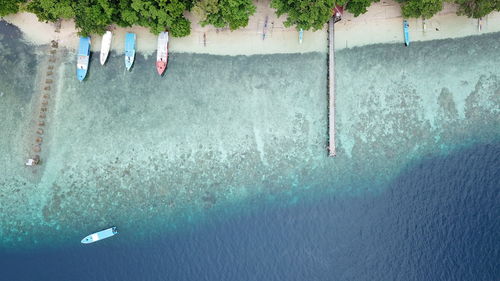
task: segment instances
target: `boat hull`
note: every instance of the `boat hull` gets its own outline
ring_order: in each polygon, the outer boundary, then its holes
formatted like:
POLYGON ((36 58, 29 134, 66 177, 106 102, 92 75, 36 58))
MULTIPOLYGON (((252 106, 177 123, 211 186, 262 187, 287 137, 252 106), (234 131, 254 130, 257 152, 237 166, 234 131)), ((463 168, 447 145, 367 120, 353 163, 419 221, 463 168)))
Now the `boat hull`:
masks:
POLYGON ((128 33, 126 34, 125 47, 125 65, 127 70, 131 69, 135 59, 135 53, 136 53, 135 49, 136 39, 136 35, 133 33, 128 33))
POLYGON ((118 233, 116 227, 112 227, 107 229, 99 231, 100 232, 93 233, 87 236, 81 240, 81 243, 86 244, 88 244, 96 242, 113 236, 117 234, 118 233))
POLYGON ((85 78, 87 74, 88 69, 85 69, 77 68, 77 78, 79 81, 83 81, 85 78))
POLYGON ((131 69, 135 59, 135 52, 134 55, 130 56, 125 56, 125 65, 127 70, 130 70, 131 69))
POLYGON ((160 62, 156 62, 156 66, 157 72, 160 76, 165 72, 167 64, 166 62, 158 61, 160 62))
POLYGON ((403 23, 404 34, 405 46, 409 46, 410 44, 409 29, 409 25, 407 20, 404 20, 403 23))
POLYGON ((157 50, 156 67, 157 71, 160 76, 164 73, 167 67, 168 61, 168 43, 169 41, 168 32, 161 32, 158 37, 157 50))
POLYGON ((90 51, 90 46, 91 44, 90 37, 80 37, 79 48, 78 47, 77 58, 77 79, 82 82, 85 78, 87 74, 89 65, 90 51))
POLYGON ((112 38, 112 34, 110 31, 106 31, 106 32, 103 36, 101 45, 100 60, 101 65, 104 65, 108 57, 111 45, 112 38))

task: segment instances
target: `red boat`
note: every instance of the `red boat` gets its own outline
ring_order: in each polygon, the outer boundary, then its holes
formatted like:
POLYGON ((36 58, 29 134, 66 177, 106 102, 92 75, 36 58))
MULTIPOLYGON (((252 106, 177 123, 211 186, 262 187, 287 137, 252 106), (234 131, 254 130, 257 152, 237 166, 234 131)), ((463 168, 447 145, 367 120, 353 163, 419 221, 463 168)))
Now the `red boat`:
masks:
POLYGON ((160 33, 158 38, 157 53, 156 67, 157 71, 160 76, 164 73, 167 67, 168 59, 168 40, 169 42, 168 32, 163 32, 161 33, 160 33))

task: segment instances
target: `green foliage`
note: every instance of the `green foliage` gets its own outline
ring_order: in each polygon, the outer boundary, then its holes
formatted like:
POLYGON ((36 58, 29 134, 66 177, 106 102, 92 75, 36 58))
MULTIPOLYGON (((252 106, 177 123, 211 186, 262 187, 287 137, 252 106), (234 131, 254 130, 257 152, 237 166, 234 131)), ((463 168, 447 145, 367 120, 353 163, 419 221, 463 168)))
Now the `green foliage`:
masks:
POLYGON ((184 36, 190 34, 190 22, 183 16, 183 12, 191 7, 191 0, 80 0, 76 1, 72 0, 32 0, 27 6, 27 10, 36 14, 41 21, 56 21, 60 19, 74 19, 80 34, 84 36, 91 34, 103 34, 109 25, 115 23, 121 26, 126 26, 139 25, 148 27, 155 35, 169 28, 172 36, 184 36))
POLYGON ((417 18, 421 17, 426 19, 430 18, 443 9, 443 0, 397 0, 402 3, 402 13, 405 18, 417 18))
POLYGON ((271 0, 271 7, 276 9, 276 14, 280 16, 287 13, 287 18, 283 25, 288 27, 294 25, 299 29, 307 30, 311 29, 316 30, 322 29, 324 24, 331 18, 335 2, 335 0, 318 0, 314 1, 308 0, 271 0))
POLYGON ((476 18, 481 18, 494 11, 500 11, 500 0, 454 0, 459 5, 459 9, 456 13, 460 15, 465 15, 469 17, 476 18))
POLYGON ((139 25, 141 26, 148 27, 152 33, 157 34, 168 29, 170 30, 170 34, 175 37, 180 37, 189 35, 190 31, 190 22, 184 17, 183 12, 191 7, 191 1, 187 0, 120 0, 118 4, 118 9, 120 13, 118 17, 115 21, 118 25, 123 26, 139 25))
POLYGON ((193 10, 201 19, 200 22, 202 26, 210 24, 218 28, 229 27, 231 31, 248 25, 249 17, 255 13, 256 8, 252 1, 253 0, 201 0, 196 3, 193 10))
POLYGON ((219 12, 219 9, 218 4, 219 0, 201 0, 197 2, 196 3, 191 11, 200 19, 200 23, 201 22, 205 21, 210 14, 215 14, 219 12))
POLYGON ((338 1, 340 6, 341 5, 345 3, 346 3, 346 10, 353 14, 357 17, 358 16, 367 12, 367 8, 373 3, 375 2, 379 2, 381 0, 340 0, 342 1, 338 1))
POLYGON ((73 8, 75 15, 75 23, 76 27, 80 30, 80 35, 87 36, 91 34, 103 34, 107 28, 112 22, 113 17, 115 13, 115 10, 108 1, 104 0, 80 0, 74 3, 73 8))
POLYGON ((25 0, 0 0, 0 16, 5 16, 9 14, 17 13, 19 10, 19 4, 20 4, 27 1, 25 0))
POLYGON ((50 21, 54 22, 60 19, 69 19, 74 18, 75 15, 72 4, 74 2, 71 0, 33 0, 28 3, 27 8, 28 11, 36 14, 40 21, 50 21))

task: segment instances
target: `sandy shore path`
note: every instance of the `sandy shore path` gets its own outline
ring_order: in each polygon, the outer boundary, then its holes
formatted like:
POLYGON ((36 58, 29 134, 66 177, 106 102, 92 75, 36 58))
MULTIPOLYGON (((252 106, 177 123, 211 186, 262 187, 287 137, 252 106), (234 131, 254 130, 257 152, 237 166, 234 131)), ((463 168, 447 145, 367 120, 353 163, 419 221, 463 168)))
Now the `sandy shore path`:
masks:
MULTIPOLYGON (((218 29, 211 26, 202 27, 198 23, 198 19, 192 13, 186 13, 186 17, 191 21, 191 35, 181 38, 171 38, 169 46, 173 52, 201 53, 223 55, 240 55, 286 53, 299 53, 320 51, 326 52, 327 37, 325 31, 313 32, 305 32, 303 44, 299 44, 297 31, 294 27, 286 28, 283 24, 285 17, 276 18, 275 10, 269 7, 269 0, 255 2, 258 11, 251 17, 247 27, 232 31, 225 29, 218 29), (265 21, 267 20, 267 31, 264 40, 263 35, 265 21)), ((78 36, 73 21, 62 21, 60 33, 55 33, 55 24, 39 22, 34 14, 26 13, 21 13, 4 17, 7 21, 19 27, 26 35, 26 39, 35 44, 48 44, 52 38, 59 38, 60 45, 74 50, 78 44, 78 36)), ((133 32, 137 34, 137 49, 144 53, 153 53, 156 49, 157 36, 151 34, 147 28, 136 26, 128 28, 113 27, 113 35, 112 49, 121 52, 124 48, 125 32, 133 32)), ((101 36, 92 36, 92 48, 95 52, 100 50, 101 36)))
MULTIPOLYGON (((269 0, 256 2, 257 12, 251 17, 247 27, 234 31, 217 29, 211 26, 202 27, 198 24, 198 20, 193 14, 185 13, 192 23, 191 35, 181 38, 173 38, 170 42, 170 49, 175 52, 201 53, 223 55, 241 55, 286 53, 327 52, 326 24, 324 29, 316 32, 309 31, 304 33, 304 39, 301 45, 298 41, 298 32, 293 28, 286 28, 283 24, 285 17, 277 17, 274 10, 269 7, 269 0), (264 41, 263 39, 264 24, 267 20, 268 27, 264 41)), ((392 0, 384 0, 372 5, 365 14, 355 18, 352 14, 346 13, 342 21, 336 24, 336 49, 380 43, 392 43, 403 42, 402 17, 399 4, 392 0)), ((482 29, 478 28, 478 20, 456 15, 457 6, 446 3, 444 8, 440 13, 424 22, 420 19, 410 19, 410 37, 412 41, 420 41, 449 38, 454 38, 500 31, 500 12, 491 13, 481 21, 482 29)), ((60 33, 55 33, 55 24, 39 22, 34 14, 26 13, 20 13, 15 15, 8 16, 4 19, 18 26, 26 35, 26 39, 35 44, 47 44, 54 38, 58 38, 60 45, 72 49, 76 47, 78 43, 77 32, 72 21, 62 21, 60 33)), ((124 38, 126 32, 135 32, 138 36, 137 49, 146 54, 155 52, 156 46, 156 36, 150 33, 146 28, 135 26, 130 28, 114 27, 113 49, 121 52, 124 48, 124 38)), ((92 36, 92 47, 94 51, 99 51, 101 36, 92 36)))

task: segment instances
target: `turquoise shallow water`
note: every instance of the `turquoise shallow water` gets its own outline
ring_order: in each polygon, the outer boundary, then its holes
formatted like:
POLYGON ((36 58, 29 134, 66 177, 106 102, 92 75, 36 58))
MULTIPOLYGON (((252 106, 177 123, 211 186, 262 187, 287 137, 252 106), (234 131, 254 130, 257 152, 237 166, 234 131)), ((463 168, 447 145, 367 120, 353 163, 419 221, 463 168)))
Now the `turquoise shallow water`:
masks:
POLYGON ((0 199, 0 243, 7 247, 57 242, 61 244, 79 241, 81 234, 114 224, 138 237, 183 227, 186 223, 196 223, 220 211, 236 213, 251 206, 252 201, 293 204, 308 196, 338 193, 360 196, 366 193, 378 193, 406 167, 428 155, 446 154, 459 148, 497 140, 499 136, 500 75, 497 43, 500 33, 478 37, 420 43, 404 49, 399 45, 378 45, 340 51, 337 55, 337 99, 338 157, 328 159, 326 149, 326 55, 322 53, 231 57, 188 54, 172 54, 166 76, 161 78, 155 74, 154 58, 139 55, 132 72, 125 72, 122 56, 114 53, 105 67, 100 66, 94 53, 89 76, 83 84, 75 78, 74 54, 65 55, 51 103, 46 145, 42 153, 43 165, 35 176, 21 165, 25 157, 27 134, 18 128, 28 128, 32 116, 26 113, 33 106, 36 90, 32 71, 28 66, 44 59, 40 50, 16 41, 10 48, 20 63, 0 65, 0 71, 11 74, 0 77, 0 85, 21 81, 0 99, 2 115, 18 117, 4 120, 0 125, 3 135, 0 149, 6 172, 0 175, 0 182, 4 191, 0 199), (21 69, 12 72, 13 65, 21 69))

